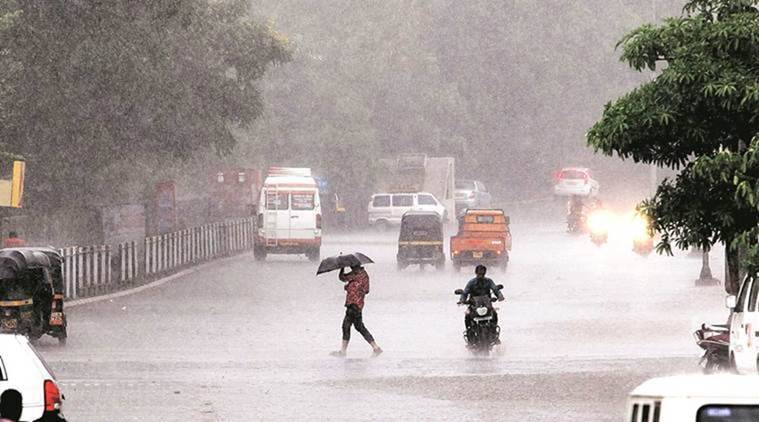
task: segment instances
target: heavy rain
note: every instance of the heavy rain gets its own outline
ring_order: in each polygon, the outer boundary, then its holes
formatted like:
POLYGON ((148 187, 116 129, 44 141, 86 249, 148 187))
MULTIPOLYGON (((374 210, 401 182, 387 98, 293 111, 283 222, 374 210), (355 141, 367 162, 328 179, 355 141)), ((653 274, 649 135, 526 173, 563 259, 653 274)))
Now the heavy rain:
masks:
POLYGON ((738 422, 759 420, 759 280, 759 74, 759 0, 432 0, 428 1, 158 0, 141 2, 80 0, 0 0, 0 363, 0 421, 345 421, 486 420, 517 421, 738 422))

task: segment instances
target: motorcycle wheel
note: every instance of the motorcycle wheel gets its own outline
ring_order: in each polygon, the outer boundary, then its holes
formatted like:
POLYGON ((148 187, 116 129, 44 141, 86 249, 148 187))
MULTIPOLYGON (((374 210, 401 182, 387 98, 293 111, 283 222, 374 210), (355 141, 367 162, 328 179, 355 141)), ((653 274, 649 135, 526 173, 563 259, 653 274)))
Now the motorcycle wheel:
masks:
POLYGON ((489 356, 491 347, 492 347, 490 339, 490 328, 484 324, 479 327, 478 336, 478 346, 479 354, 484 357, 489 356))

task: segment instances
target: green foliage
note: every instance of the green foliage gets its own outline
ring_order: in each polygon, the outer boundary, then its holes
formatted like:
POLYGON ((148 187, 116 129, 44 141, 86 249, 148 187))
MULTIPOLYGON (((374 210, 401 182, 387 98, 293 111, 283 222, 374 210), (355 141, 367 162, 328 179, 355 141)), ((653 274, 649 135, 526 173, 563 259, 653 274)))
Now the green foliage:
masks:
POLYGON ((20 1, 3 3, 5 15, 0 20, 0 43, 3 47, 0 106, 0 148, 26 156, 29 162, 28 205, 40 208, 80 204, 92 205, 115 200, 126 201, 120 179, 145 180, 146 174, 135 172, 134 162, 149 157, 167 161, 190 158, 196 151, 212 148, 221 154, 227 153, 236 145, 231 128, 250 125, 262 112, 262 102, 256 83, 270 65, 289 59, 288 44, 268 27, 251 19, 246 1, 164 0, 147 2, 53 1, 20 1))
MULTIPOLYGON (((602 118, 588 133, 588 143, 598 152, 640 162, 682 169, 675 180, 662 183, 654 197, 643 205, 645 210, 652 218, 654 226, 662 235, 659 251, 670 251, 672 244, 685 248, 692 246, 709 247, 717 242, 724 242, 734 251, 736 239, 759 223, 759 214, 737 198, 734 177, 739 168, 736 160, 759 130, 759 2, 742 0, 697 0, 686 3, 684 17, 667 19, 661 26, 644 25, 625 36, 619 44, 623 60, 635 69, 661 70, 654 79, 606 106, 602 118)), ((739 183, 740 196, 752 197, 739 183)))

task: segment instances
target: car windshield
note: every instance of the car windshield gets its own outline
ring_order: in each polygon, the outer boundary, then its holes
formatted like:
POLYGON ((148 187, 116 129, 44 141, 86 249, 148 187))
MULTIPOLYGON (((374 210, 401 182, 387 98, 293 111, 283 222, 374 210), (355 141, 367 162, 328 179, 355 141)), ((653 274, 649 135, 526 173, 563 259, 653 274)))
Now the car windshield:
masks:
POLYGON ((456 181, 455 185, 455 189, 458 190, 473 190, 475 189, 475 185, 474 181, 464 180, 459 180, 461 181, 456 181))
POLYGON ((759 406, 753 405, 709 405, 701 407, 698 412, 696 422, 751 422, 759 420, 759 406))

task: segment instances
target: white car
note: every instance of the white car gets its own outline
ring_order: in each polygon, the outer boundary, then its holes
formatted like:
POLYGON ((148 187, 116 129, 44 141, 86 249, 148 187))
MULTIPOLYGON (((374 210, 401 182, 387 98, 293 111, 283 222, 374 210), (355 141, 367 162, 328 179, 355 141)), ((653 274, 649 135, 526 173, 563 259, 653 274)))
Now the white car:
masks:
POLYGON ((448 216, 444 205, 440 203, 434 195, 426 192, 419 192, 417 193, 380 193, 372 195, 371 199, 368 205, 368 219, 371 226, 377 227, 383 229, 391 225, 400 225, 403 214, 411 210, 418 211, 429 211, 437 213, 445 222, 448 216))
POLYGON ((575 167, 569 167, 563 169, 556 173, 556 183, 554 186, 554 195, 559 196, 596 196, 601 188, 599 182, 593 179, 591 171, 587 168, 575 167))
POLYGON ((59 389, 53 373, 25 336, 14 334, 0 334, 0 394, 6 390, 15 389, 21 393, 23 402, 21 421, 32 422, 45 416, 45 420, 65 422, 61 410, 63 396, 59 389))
POLYGON ((726 306, 734 311, 730 320, 730 342, 729 349, 731 365, 740 373, 757 373, 759 361, 759 281, 747 276, 742 283, 737 297, 731 295, 726 298, 726 306))
POLYGON ((752 377, 724 374, 718 375, 685 375, 654 378, 644 382, 631 392, 628 399, 625 422, 739 422, 759 420, 759 382, 759 377, 752 377))

